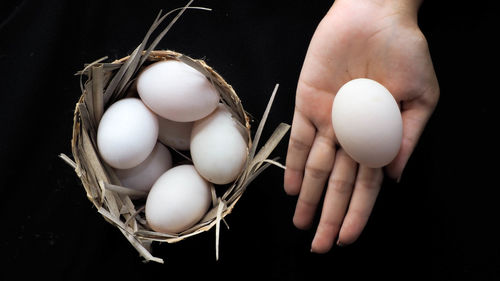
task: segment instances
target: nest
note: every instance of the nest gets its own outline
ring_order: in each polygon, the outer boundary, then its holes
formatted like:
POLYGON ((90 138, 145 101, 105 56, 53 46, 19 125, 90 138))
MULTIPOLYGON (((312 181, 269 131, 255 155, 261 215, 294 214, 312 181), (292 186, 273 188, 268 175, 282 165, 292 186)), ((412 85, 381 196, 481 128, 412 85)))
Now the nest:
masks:
POLYGON ((110 63, 105 63, 106 57, 86 65, 83 69, 76 74, 80 75, 81 95, 75 107, 73 130, 71 143, 73 159, 63 154, 59 156, 73 167, 85 190, 87 197, 106 220, 118 229, 145 260, 163 263, 163 259, 152 255, 152 245, 154 241, 174 243, 209 230, 216 226, 216 259, 218 259, 218 248, 220 224, 233 209, 247 187, 264 169, 273 164, 284 168, 276 159, 267 159, 271 153, 289 129, 289 125, 281 123, 258 152, 257 147, 262 131, 278 87, 276 85, 253 138, 251 136, 249 113, 245 111, 239 98, 232 87, 215 71, 202 60, 196 60, 180 53, 169 50, 155 50, 156 45, 180 16, 189 6, 190 2, 187 6, 172 11, 162 16, 160 12, 141 44, 128 56, 110 63), (161 60, 178 60, 194 68, 204 75, 212 83, 219 93, 221 102, 227 105, 236 121, 243 126, 248 134, 248 156, 244 168, 235 181, 224 188, 219 194, 212 188, 212 206, 201 220, 194 226, 178 234, 167 234, 154 231, 148 226, 144 212, 144 200, 136 200, 138 195, 145 196, 141 192, 122 186, 113 169, 101 159, 97 147, 97 130, 100 118, 107 107, 120 99, 135 95, 135 79, 142 69, 148 65, 161 60), (166 17, 174 11, 179 11, 177 15, 146 50, 145 46, 152 33, 166 17), (88 77, 83 83, 83 76, 88 77))

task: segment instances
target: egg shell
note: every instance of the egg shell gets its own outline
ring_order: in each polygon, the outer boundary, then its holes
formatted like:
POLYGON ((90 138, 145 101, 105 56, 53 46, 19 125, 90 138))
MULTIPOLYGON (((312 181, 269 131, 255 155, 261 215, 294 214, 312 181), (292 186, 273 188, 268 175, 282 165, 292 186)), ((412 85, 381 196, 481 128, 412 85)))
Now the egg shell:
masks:
POLYGON ((114 168, 123 169, 128 169, 137 166, 146 159, 156 145, 159 127, 156 115, 147 108, 140 99, 134 98, 125 98, 114 103, 107 109, 103 115, 99 124, 97 135, 97 141, 98 149, 104 161, 114 168))
POLYGON ((163 118, 159 116, 159 140, 164 144, 173 148, 181 150, 189 150, 190 146, 190 140, 193 122, 178 122, 163 118))
POLYGON ((198 71, 184 63, 176 60, 168 60, 154 63, 142 71, 137 80, 137 90, 140 97, 148 107, 157 114, 164 118, 174 121, 181 122, 188 122, 198 120, 210 114, 217 106, 219 99, 219 95, 215 88, 205 76, 198 71))
POLYGON ((129 169, 115 169, 115 172, 122 185, 128 188, 148 192, 159 177, 165 172, 172 167, 172 156, 168 148, 159 142, 157 142, 153 150, 147 158, 137 166, 129 169))
POLYGON ((164 233, 179 233, 187 229, 197 223, 207 212, 211 202, 211 185, 203 178, 198 173, 193 165, 181 165, 170 169, 166 172, 155 182, 148 195, 145 208, 146 219, 149 225, 153 230, 164 233))
POLYGON ((367 167, 376 168, 382 167, 388 164, 395 158, 399 151, 402 140, 402 117, 397 102, 388 90, 381 84, 373 80, 364 78, 360 78, 349 81, 340 88, 334 99, 332 107, 332 123, 336 138, 341 146, 354 160, 367 167))
POLYGON ((232 118, 230 113, 223 105, 219 105, 216 111, 207 117, 194 123, 191 135, 191 155, 194 165, 200 174, 209 181, 216 184, 226 184, 234 181, 241 172, 244 166, 248 153, 247 143, 240 126, 232 118))

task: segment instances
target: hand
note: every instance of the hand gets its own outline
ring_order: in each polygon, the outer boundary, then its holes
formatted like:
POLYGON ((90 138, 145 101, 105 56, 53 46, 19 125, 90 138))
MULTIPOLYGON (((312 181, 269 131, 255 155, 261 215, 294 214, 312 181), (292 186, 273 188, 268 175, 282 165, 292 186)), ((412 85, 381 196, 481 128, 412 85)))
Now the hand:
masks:
POLYGON ((297 86, 296 103, 287 155, 284 182, 285 191, 290 195, 299 195, 293 220, 297 228, 304 229, 310 228, 325 186, 326 190, 320 220, 311 247, 311 251, 322 253, 330 250, 335 240, 340 244, 351 244, 358 238, 366 224, 380 189, 385 172, 391 178, 398 180, 424 128, 438 101, 439 89, 426 41, 417 24, 417 15, 420 0, 393 0, 386 1, 364 0, 337 0, 318 26, 310 43, 297 86), (352 160, 338 145, 331 121, 331 110, 334 97, 339 88, 348 81, 360 77, 373 79, 387 87, 400 106, 403 122, 403 138, 399 154, 384 170, 365 167, 352 160))

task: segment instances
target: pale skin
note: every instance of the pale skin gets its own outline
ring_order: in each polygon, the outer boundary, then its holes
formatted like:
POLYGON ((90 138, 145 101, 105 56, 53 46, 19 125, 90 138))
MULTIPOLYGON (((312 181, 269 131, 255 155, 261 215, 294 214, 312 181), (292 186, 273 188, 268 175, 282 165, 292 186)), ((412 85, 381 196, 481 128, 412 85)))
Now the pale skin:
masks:
POLYGON ((317 28, 309 46, 303 65, 297 87, 295 107, 284 175, 284 189, 288 195, 298 195, 293 222, 298 229, 310 229, 322 195, 324 198, 320 218, 311 246, 311 252, 323 253, 328 252, 334 244, 345 245, 355 242, 367 223, 379 192, 385 175, 398 181, 438 101, 439 87, 432 63, 426 40, 417 23, 417 13, 422 0, 336 0, 317 28), (384 85, 392 94, 400 106, 403 122, 403 138, 399 153, 390 164, 382 168, 368 168, 355 162, 342 149, 337 142, 331 121, 331 110, 334 97, 339 88, 350 80, 361 77, 373 79, 384 85))

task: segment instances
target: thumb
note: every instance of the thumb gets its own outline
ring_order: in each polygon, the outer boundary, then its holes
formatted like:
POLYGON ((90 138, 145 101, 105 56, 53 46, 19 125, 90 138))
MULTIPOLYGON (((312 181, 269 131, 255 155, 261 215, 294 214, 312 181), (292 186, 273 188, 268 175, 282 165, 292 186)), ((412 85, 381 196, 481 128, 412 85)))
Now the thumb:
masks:
POLYGON ((417 144, 426 125, 436 106, 439 94, 439 89, 437 93, 429 94, 427 99, 419 99, 411 101, 403 102, 402 109, 403 133, 401 147, 395 159, 390 164, 385 167, 386 174, 391 178, 399 181, 405 167, 414 149, 417 144))

